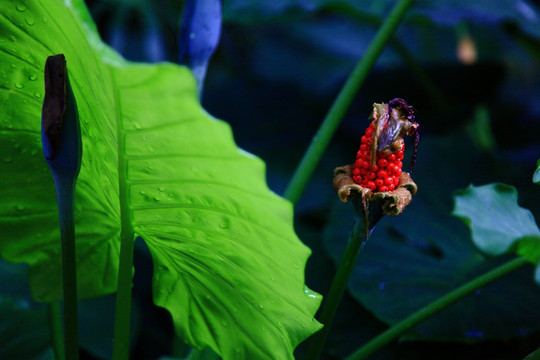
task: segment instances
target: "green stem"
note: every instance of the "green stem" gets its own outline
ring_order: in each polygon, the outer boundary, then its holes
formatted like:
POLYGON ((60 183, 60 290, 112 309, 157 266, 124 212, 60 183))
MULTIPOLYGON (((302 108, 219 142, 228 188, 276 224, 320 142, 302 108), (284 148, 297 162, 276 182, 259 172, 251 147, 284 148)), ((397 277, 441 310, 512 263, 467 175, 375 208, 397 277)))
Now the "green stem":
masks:
POLYGON ((398 2, 384 22, 338 95, 324 120, 303 157, 284 193, 284 197, 294 204, 297 203, 307 183, 336 130, 352 101, 356 93, 360 87, 390 38, 414 0, 400 0, 398 2))
MULTIPOLYGON (((119 176, 119 193, 121 216, 121 242, 116 301, 114 331, 113 360, 128 360, 129 354, 131 308, 132 294, 131 295, 134 245, 134 230, 131 222, 132 216, 132 211, 129 204, 129 198, 127 176, 127 161, 124 155, 125 147, 125 135, 123 132, 121 121, 117 121, 119 176)), ((122 119, 120 115, 121 110, 118 105, 117 110, 118 114, 116 119, 122 119)))
POLYGON ((75 240, 74 213, 74 203, 75 181, 71 176, 62 174, 55 177, 61 234, 62 256, 63 295, 64 301, 64 323, 66 360, 77 360, 79 357, 78 340, 78 322, 77 285, 76 253, 75 240))
POLYGON ((380 349, 412 328, 470 294, 505 275, 506 275, 520 268, 529 263, 525 258, 519 257, 508 262, 474 279, 428 305, 393 326, 364 345, 345 360, 356 360, 365 359, 370 355, 380 349))
POLYGON ((131 320, 131 298, 132 278, 133 256, 134 249, 133 232, 124 231, 124 227, 121 234, 121 243, 119 267, 118 282, 116 301, 114 333, 113 360, 127 360, 129 356, 130 320, 131 320))
POLYGON ((47 312, 49 329, 52 347, 54 354, 56 360, 65 360, 65 353, 63 341, 64 336, 63 332, 61 315, 60 302, 56 301, 47 304, 47 312))
POLYGON ((323 349, 332 323, 338 307, 346 288, 347 283, 355 264, 360 251, 367 240, 365 226, 360 219, 356 219, 351 234, 350 240, 344 252, 340 261, 330 289, 323 305, 318 319, 324 326, 320 331, 312 336, 310 343, 305 356, 305 360, 314 359, 318 359, 323 349))

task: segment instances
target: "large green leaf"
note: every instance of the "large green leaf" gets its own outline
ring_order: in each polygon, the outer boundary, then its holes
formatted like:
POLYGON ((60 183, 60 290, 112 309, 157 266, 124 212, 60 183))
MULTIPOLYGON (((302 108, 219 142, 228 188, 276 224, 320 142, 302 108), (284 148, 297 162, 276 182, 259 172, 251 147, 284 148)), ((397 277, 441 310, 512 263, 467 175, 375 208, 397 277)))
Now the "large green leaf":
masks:
POLYGON ((1 2, 0 7, 0 152, 2 157, 0 163, 0 250, 2 257, 12 262, 30 263, 29 279, 33 295, 42 302, 60 298, 61 290, 58 219, 52 181, 40 152, 39 132, 43 82, 42 70, 47 55, 65 53, 70 78, 78 105, 83 139, 83 156, 76 194, 76 213, 79 293, 83 297, 97 296, 115 291, 118 265, 120 218, 146 241, 154 260, 154 301, 171 312, 177 332, 190 344, 197 347, 210 346, 224 358, 292 358, 292 351, 297 344, 320 327, 313 318, 321 297, 305 288, 303 271, 310 250, 297 239, 292 226, 292 205, 266 188, 264 162, 236 148, 228 125, 213 118, 202 109, 197 98, 195 81, 188 69, 170 64, 148 65, 127 63, 101 42, 82 1, 1 2))

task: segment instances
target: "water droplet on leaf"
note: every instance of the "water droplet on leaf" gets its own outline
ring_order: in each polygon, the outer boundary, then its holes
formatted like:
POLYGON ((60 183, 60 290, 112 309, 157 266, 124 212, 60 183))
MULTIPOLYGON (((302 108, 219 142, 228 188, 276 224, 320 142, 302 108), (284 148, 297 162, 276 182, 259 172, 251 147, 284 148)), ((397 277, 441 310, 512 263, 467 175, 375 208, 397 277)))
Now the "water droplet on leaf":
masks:
POLYGON ((33 75, 31 75, 27 78, 32 81, 36 81, 37 80, 37 76, 33 75))
POLYGON ((26 9, 27 9, 25 5, 21 4, 17 4, 16 7, 17 11, 22 12, 26 11, 26 9))
POLYGON ((26 22, 29 26, 33 26, 35 24, 35 20, 32 18, 26 18, 25 20, 26 22))

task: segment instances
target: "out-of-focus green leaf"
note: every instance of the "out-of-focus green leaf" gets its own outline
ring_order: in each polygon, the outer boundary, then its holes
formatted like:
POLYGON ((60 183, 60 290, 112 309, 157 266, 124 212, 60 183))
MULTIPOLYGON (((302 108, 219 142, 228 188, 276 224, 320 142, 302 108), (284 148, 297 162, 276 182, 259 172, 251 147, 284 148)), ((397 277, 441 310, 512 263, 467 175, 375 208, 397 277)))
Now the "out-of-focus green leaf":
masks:
POLYGON ((533 182, 537 184, 540 184, 540 160, 538 160, 537 163, 537 168, 534 173, 533 176, 533 182))
POLYGON ((540 262, 540 235, 530 235, 519 239, 516 242, 516 247, 515 251, 518 255, 522 256, 533 263, 536 264, 540 262))
POLYGON ((492 256, 500 255, 508 251, 515 241, 523 237, 532 235, 539 236, 540 232, 532 214, 529 210, 519 207, 517 203, 517 192, 515 188, 502 184, 491 184, 477 187, 471 185, 465 190, 457 192, 455 196, 455 206, 453 214, 463 220, 470 226, 473 240, 480 250, 492 256))

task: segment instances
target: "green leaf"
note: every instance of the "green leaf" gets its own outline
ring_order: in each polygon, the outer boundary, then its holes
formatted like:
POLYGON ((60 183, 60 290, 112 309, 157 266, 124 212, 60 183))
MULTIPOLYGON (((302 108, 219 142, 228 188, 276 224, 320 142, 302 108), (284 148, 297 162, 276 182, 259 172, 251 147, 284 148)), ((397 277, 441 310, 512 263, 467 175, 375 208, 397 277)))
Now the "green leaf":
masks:
POLYGON ((536 235, 532 235, 530 236, 526 236, 517 240, 516 243, 515 251, 518 255, 522 256, 533 263, 536 264, 540 262, 540 236, 536 235))
POLYGON ((540 158, 537 162, 537 168, 534 173, 533 176, 533 182, 537 184, 540 184, 540 158))
POLYGON ((40 301, 59 299, 61 294, 59 231, 53 184, 40 151, 39 123, 43 90, 43 66, 47 55, 65 53, 70 78, 79 109, 84 149, 76 196, 76 232, 79 294, 85 298, 114 292, 116 288, 121 213, 129 227, 146 241, 154 261, 153 301, 171 312, 176 330, 186 342, 195 347, 211 347, 224 358, 270 358, 291 359, 295 346, 321 326, 313 318, 321 298, 304 286, 304 267, 310 252, 299 240, 292 228, 292 205, 270 191, 266 185, 264 162, 236 148, 229 126, 205 113, 197 100, 195 80, 188 69, 171 64, 149 65, 128 63, 102 43, 81 0, 3 3, 0 7, 0 139, 0 253, 7 261, 30 263, 29 280, 33 296, 40 301))
POLYGON ((455 196, 455 207, 452 214, 462 219, 470 226, 473 240, 480 250, 490 255, 499 255, 507 252, 518 239, 531 235, 540 235, 540 231, 534 220, 532 213, 528 210, 517 206, 517 190, 510 186, 502 184, 490 184, 477 187, 471 185, 465 190, 457 192, 455 196))

